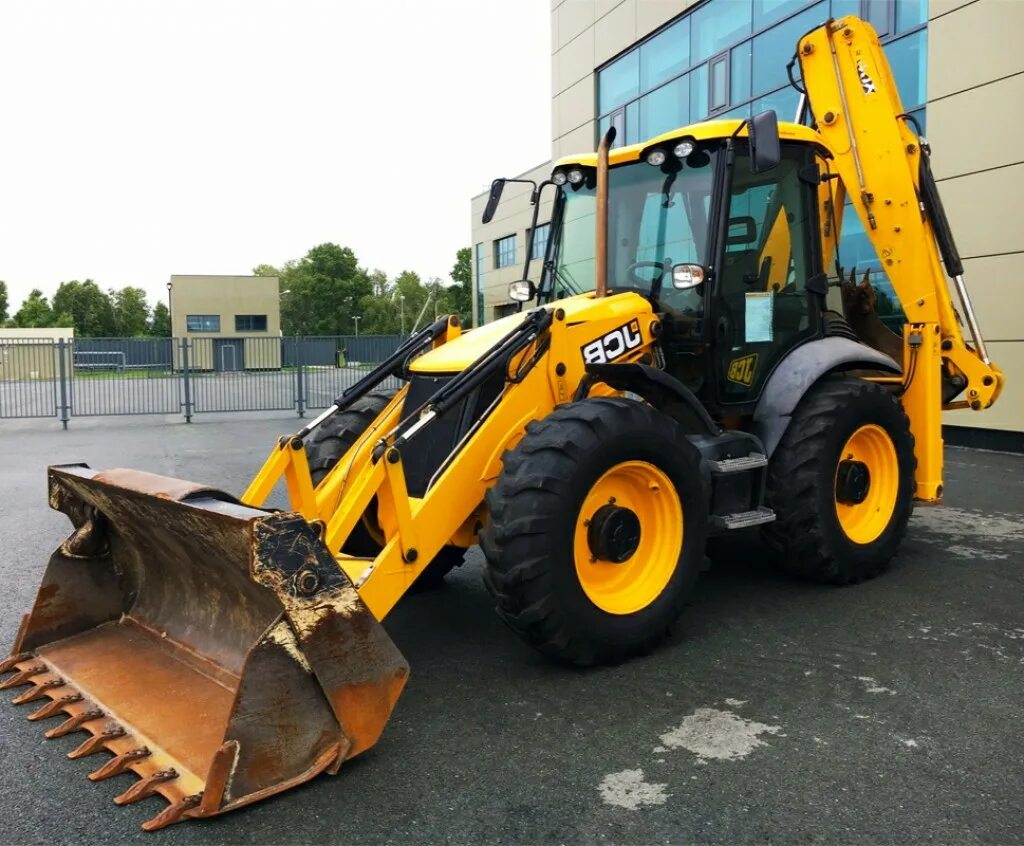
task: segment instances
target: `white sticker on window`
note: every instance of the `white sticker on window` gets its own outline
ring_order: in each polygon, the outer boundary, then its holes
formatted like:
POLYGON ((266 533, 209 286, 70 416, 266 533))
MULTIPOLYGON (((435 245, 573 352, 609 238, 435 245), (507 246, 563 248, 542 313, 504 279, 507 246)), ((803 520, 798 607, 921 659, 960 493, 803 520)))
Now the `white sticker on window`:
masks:
POLYGON ((745 343, 771 342, 773 338, 773 310, 774 294, 770 292, 752 292, 745 295, 745 343))

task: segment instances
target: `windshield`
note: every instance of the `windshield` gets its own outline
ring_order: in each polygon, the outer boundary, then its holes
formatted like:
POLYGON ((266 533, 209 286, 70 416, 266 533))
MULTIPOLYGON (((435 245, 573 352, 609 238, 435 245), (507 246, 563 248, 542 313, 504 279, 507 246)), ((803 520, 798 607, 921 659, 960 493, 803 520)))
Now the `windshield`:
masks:
MULTIPOLYGON (((683 162, 681 169, 673 158, 659 168, 642 161, 612 168, 609 173, 608 289, 632 288, 650 293, 657 283, 662 285, 658 303, 677 310, 700 313, 701 295, 696 290, 678 291, 672 288, 669 271, 673 265, 683 263, 707 264, 708 217, 712 190, 715 152, 697 150, 683 162)), ((595 289, 595 175, 592 169, 583 184, 562 186, 563 206, 562 219, 553 254, 554 296, 558 298, 595 289)))

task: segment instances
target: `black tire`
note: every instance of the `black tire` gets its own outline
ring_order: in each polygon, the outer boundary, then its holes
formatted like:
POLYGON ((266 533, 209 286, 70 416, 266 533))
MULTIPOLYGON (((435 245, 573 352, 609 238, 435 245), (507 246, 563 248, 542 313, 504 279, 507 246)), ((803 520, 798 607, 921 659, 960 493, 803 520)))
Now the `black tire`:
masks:
POLYGON ((820 381, 803 396, 769 465, 766 500, 777 516, 776 521, 763 527, 762 534, 782 571, 816 582, 841 585, 859 582, 877 576, 889 566, 901 543, 912 508, 915 469, 914 442, 907 417, 896 398, 882 385, 848 377, 833 377, 820 381), (894 507, 886 525, 874 540, 856 543, 844 530, 837 512, 837 473, 848 439, 863 426, 872 424, 884 430, 894 448, 898 475, 894 507))
MULTIPOLYGON (((395 391, 380 390, 369 393, 348 408, 331 416, 314 433, 306 445, 307 456, 314 485, 318 485, 338 461, 359 439, 370 425, 395 396, 395 391)), ((376 499, 344 544, 343 553, 359 557, 375 557, 382 549, 376 516, 376 499)), ((416 588, 427 589, 439 586, 449 571, 463 563, 466 549, 448 544, 442 549, 421 573, 415 584, 416 588)))
POLYGON ((549 657, 579 665, 614 663, 649 650, 667 635, 680 614, 702 567, 707 530, 709 483, 701 468, 700 455, 676 422, 648 405, 627 399, 595 398, 560 406, 544 419, 531 423, 519 444, 503 456, 504 468, 497 484, 486 495, 490 519, 480 538, 487 561, 484 580, 504 621, 530 644, 549 657), (612 614, 590 600, 577 574, 573 546, 582 504, 597 480, 608 470, 628 460, 651 464, 668 477, 678 494, 683 516, 683 536, 679 555, 667 584, 648 605, 633 612, 612 614))

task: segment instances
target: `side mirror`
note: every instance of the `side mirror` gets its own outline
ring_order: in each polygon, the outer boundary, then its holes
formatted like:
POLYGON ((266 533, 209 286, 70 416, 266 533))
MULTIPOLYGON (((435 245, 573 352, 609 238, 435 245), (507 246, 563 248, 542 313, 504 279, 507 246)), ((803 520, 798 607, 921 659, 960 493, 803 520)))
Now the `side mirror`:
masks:
POLYGON ((752 169, 754 173, 762 173, 775 167, 781 162, 781 151, 777 117, 774 110, 767 110, 752 117, 748 124, 748 131, 751 154, 752 169))
POLYGON ((506 181, 504 178, 498 178, 493 181, 491 185, 490 192, 482 217, 482 223, 487 224, 492 220, 500 200, 506 181))
POLYGON ((535 284, 530 279, 522 279, 511 283, 508 290, 508 295, 511 300, 518 302, 527 302, 534 299, 537 293, 535 284))
POLYGON ((701 285, 705 280, 705 270, 701 265, 695 264, 677 264, 672 267, 672 286, 677 290, 687 290, 695 288, 701 285))

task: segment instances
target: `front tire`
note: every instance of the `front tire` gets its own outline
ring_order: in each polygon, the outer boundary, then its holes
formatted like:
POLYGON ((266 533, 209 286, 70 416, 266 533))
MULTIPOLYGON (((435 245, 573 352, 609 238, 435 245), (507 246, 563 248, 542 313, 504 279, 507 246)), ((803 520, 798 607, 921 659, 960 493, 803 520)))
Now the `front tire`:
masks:
MULTIPOLYGON (((346 409, 336 413, 324 421, 307 444, 306 450, 313 484, 318 485, 345 454, 362 436, 367 429, 393 399, 396 391, 372 391, 346 409)), ((344 553, 359 557, 375 557, 383 548, 383 535, 377 522, 375 498, 342 547, 344 553)), ((466 550, 459 546, 445 545, 416 579, 415 588, 430 589, 440 586, 448 572, 463 563, 466 550)))
POLYGON ((767 502, 778 518, 762 530, 763 537, 775 554, 777 565, 786 572, 812 581, 842 585, 873 578, 889 567, 905 533, 912 506, 916 461, 909 421, 898 401, 881 385, 854 378, 827 378, 810 389, 800 402, 770 463, 767 484, 767 502))
POLYGON ((498 483, 486 494, 490 519, 480 538, 487 561, 484 580, 504 621, 530 644, 548 656, 579 665, 616 662, 649 650, 665 636, 680 614, 703 564, 708 517, 708 481, 702 470, 700 456, 677 423, 648 405, 625 399, 594 398, 561 406, 544 419, 530 424, 521 442, 503 457, 504 468, 498 483))

